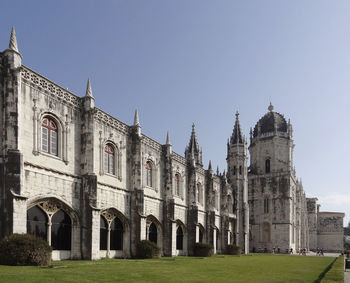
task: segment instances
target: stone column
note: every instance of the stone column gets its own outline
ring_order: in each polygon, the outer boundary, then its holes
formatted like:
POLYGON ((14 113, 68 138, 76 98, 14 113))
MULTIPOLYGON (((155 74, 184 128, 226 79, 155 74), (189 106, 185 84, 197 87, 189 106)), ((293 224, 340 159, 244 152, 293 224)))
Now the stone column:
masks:
POLYGON ((107 252, 106 257, 109 258, 110 258, 110 231, 111 233, 110 223, 108 223, 108 227, 107 240, 107 252))
POLYGON ((215 255, 217 251, 216 240, 217 234, 217 230, 215 228, 211 228, 213 229, 213 241, 214 253, 215 255))
POLYGON ((175 221, 172 221, 171 224, 171 240, 170 238, 171 246, 171 256, 175 256, 177 255, 176 244, 176 232, 177 228, 176 226, 177 226, 175 221))
POLYGON ((48 217, 47 230, 47 241, 50 246, 51 246, 51 233, 52 229, 51 231, 52 227, 51 216, 48 217))
POLYGON ((148 239, 148 229, 146 221, 146 217, 141 217, 140 220, 140 240, 144 240, 148 239))

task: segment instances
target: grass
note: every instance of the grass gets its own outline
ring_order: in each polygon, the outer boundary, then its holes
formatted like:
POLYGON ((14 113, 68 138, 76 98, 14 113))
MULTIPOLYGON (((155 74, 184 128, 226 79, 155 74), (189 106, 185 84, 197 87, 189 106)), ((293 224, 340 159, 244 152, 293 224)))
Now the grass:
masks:
POLYGON ((331 268, 326 274, 322 280, 321 281, 322 283, 339 282, 344 282, 344 258, 343 256, 339 256, 334 263, 331 268))
POLYGON ((216 256, 209 258, 183 257, 140 260, 125 260, 107 259, 96 261, 66 261, 54 262, 52 267, 28 267, 0 266, 0 272, 1 282, 124 282, 220 282, 314 282, 334 259, 325 257, 274 255, 254 255, 243 256, 216 256))

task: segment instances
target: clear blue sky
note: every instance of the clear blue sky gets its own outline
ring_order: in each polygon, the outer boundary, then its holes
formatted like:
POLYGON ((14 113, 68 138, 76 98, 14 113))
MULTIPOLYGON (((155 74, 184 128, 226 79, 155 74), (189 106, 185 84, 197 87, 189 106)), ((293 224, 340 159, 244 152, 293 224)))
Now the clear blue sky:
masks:
POLYGON ((174 150, 182 155, 189 140, 192 121, 195 125, 206 168, 210 158, 214 166, 219 165, 221 172, 226 166, 226 142, 233 129, 235 111, 239 110, 241 125, 245 134, 249 137, 249 130, 266 112, 270 99, 275 106, 275 110, 290 118, 294 128, 295 162, 298 177, 302 179, 307 196, 317 196, 322 204, 321 210, 347 212, 345 224, 350 220, 350 196, 349 191, 350 159, 350 1, 260 1, 152 0, 92 1, 12 1, 2 0, 1 5, 0 30, 0 50, 7 48, 11 26, 16 28, 18 44, 24 64, 80 96, 84 96, 87 78, 91 77, 93 93, 98 107, 127 123, 132 124, 134 109, 138 109, 143 132, 163 144, 169 129, 174 150))

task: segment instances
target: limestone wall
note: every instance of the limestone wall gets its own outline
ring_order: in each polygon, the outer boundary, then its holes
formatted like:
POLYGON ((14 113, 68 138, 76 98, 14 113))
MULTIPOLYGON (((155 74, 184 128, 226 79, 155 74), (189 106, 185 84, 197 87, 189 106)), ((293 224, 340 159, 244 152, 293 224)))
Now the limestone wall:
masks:
POLYGON ((323 249, 328 252, 339 252, 343 251, 344 247, 344 234, 343 223, 344 213, 326 212, 319 212, 317 216, 318 216, 317 223, 317 239, 318 247, 323 249))

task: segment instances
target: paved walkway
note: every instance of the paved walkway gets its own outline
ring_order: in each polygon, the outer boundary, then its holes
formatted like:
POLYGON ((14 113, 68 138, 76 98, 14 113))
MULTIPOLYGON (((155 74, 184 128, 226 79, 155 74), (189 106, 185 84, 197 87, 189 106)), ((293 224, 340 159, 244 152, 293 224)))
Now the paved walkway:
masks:
POLYGON ((350 283, 350 271, 348 268, 344 273, 344 283, 350 283))

